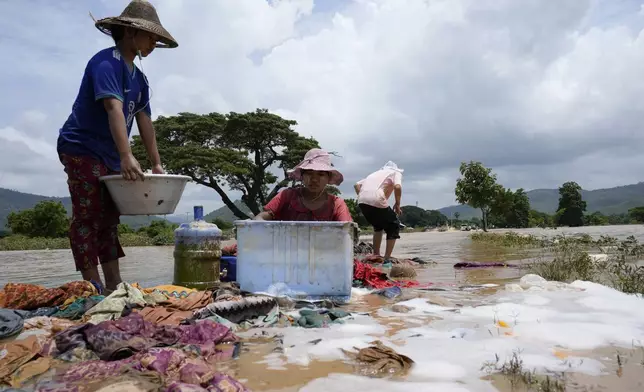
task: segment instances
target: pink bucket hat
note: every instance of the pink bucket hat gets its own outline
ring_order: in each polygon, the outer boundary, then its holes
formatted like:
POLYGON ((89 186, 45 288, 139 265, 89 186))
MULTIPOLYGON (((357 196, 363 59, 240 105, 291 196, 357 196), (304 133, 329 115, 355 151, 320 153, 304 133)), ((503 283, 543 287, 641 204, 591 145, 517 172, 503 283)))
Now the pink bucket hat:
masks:
POLYGON ((343 181, 343 175, 333 167, 329 154, 325 151, 321 149, 311 149, 306 154, 302 162, 301 162, 293 169, 288 172, 291 179, 302 181, 302 170, 322 171, 329 172, 331 176, 329 183, 331 185, 340 185, 343 181))

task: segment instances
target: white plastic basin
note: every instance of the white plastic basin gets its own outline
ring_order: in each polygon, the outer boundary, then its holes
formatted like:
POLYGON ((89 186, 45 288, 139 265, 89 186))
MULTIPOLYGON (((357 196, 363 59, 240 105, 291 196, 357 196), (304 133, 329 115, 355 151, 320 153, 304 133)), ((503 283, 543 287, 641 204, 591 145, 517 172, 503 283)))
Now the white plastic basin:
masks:
POLYGON ((236 279, 242 290, 252 292, 268 292, 271 286, 284 283, 291 291, 311 296, 350 296, 353 277, 353 239, 355 222, 306 222, 244 220, 234 222, 237 230, 237 272, 236 279))
POLYGON ((145 174, 145 180, 127 181, 119 174, 99 177, 99 180, 104 182, 122 216, 123 215, 156 215, 173 214, 187 183, 191 178, 187 176, 163 174, 145 174))

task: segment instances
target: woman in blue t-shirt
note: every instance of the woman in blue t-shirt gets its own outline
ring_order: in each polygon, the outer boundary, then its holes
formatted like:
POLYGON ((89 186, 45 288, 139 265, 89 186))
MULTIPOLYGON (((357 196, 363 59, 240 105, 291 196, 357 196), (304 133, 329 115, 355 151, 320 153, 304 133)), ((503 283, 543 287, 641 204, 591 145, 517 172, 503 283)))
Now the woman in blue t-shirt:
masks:
POLYGON ((90 59, 85 69, 78 94, 69 117, 60 130, 57 146, 58 154, 67 174, 73 212, 69 235, 71 247, 77 270, 81 272, 84 279, 101 283, 97 265, 101 264, 105 278, 105 288, 113 291, 121 281, 118 259, 125 256, 118 238, 119 213, 108 191, 99 181, 100 176, 117 173, 129 180, 143 179, 143 173, 130 148, 129 139, 133 120, 136 119, 140 135, 152 165, 152 172, 158 175, 163 173, 151 119, 150 92, 146 77, 134 64, 134 58, 146 57, 157 47, 177 48, 177 43, 161 24, 154 6, 145 0, 132 0, 119 17, 104 18, 96 22, 96 27, 104 33, 112 36, 116 45, 100 51, 90 59))

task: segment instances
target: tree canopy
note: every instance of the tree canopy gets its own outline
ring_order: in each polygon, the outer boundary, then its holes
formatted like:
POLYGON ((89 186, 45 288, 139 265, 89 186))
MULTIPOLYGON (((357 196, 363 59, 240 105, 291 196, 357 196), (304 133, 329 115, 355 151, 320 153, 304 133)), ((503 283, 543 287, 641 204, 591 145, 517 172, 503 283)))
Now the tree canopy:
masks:
POLYGON ((639 223, 644 223, 644 206, 639 206, 641 207, 637 207, 629 209, 628 213, 630 217, 634 220, 639 223))
MULTIPOLYGON (((310 148, 319 148, 318 142, 312 138, 305 138, 291 128, 298 123, 283 118, 264 109, 258 109, 254 112, 221 114, 217 113, 202 114, 184 113, 168 117, 161 116, 153 122, 157 136, 157 144, 164 168, 168 173, 187 175, 196 183, 215 190, 227 207, 240 219, 250 218, 235 205, 228 195, 229 190, 242 192, 242 200, 255 215, 261 212, 263 206, 277 194, 279 190, 289 184, 286 171, 299 163, 310 148), (283 173, 279 177, 272 173, 270 169, 283 173)), ((144 169, 149 169, 150 165, 140 136, 133 136, 132 151, 144 169)))
POLYGON ((469 163, 462 162, 459 169, 461 176, 457 181, 455 191, 456 199, 459 203, 469 205, 474 208, 480 209, 482 213, 483 230, 487 230, 487 220, 493 200, 499 190, 496 181, 496 174, 493 174, 491 169, 485 167, 479 162, 470 161, 469 163))
POLYGON ((435 210, 425 210, 416 206, 409 205, 401 207, 403 213, 400 217, 400 222, 409 227, 414 227, 418 228, 443 226, 448 222, 448 218, 443 214, 435 210))
POLYGON ((515 191, 505 188, 498 184, 490 206, 490 223, 497 227, 516 228, 521 228, 528 227, 530 223, 530 202, 528 197, 524 190, 520 188, 515 191))
POLYGON ((31 209, 26 209, 19 212, 11 212, 7 218, 7 226, 13 234, 19 234, 31 237, 62 238, 67 235, 69 227, 69 220, 65 209, 62 203, 58 201, 45 200, 38 203, 31 209))
POLYGON ((586 203, 583 199, 581 194, 582 188, 575 182, 570 181, 563 184, 559 189, 560 198, 557 213, 557 223, 562 226, 578 227, 584 225, 584 213, 586 210, 586 203))

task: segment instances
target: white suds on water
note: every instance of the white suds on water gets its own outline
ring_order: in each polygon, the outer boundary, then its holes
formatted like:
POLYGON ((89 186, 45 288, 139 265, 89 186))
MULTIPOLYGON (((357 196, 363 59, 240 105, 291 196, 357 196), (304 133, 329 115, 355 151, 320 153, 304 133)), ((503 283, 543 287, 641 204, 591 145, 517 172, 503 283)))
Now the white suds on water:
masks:
POLYGON ((626 294, 596 283, 578 281, 568 284, 546 281, 534 275, 529 275, 516 284, 485 298, 485 304, 480 306, 441 306, 429 303, 426 298, 418 298, 396 303, 408 307, 409 313, 399 313, 384 308, 376 311, 377 318, 359 315, 343 324, 318 329, 288 328, 273 330, 284 335, 284 353, 266 359, 277 369, 286 362, 305 366, 312 360, 341 360, 345 358, 340 348, 349 350, 368 346, 371 341, 378 339, 399 353, 409 356, 416 362, 404 382, 369 378, 355 375, 334 374, 310 382, 300 391, 313 392, 339 389, 355 391, 482 391, 495 390, 491 383, 480 378, 488 373, 481 366, 494 362, 497 355, 501 366, 516 352, 523 362, 524 369, 540 372, 556 372, 569 371, 597 376, 605 372, 603 363, 588 356, 591 350, 608 346, 615 346, 627 349, 644 344, 644 297, 626 294), (386 329, 397 323, 403 323, 407 326, 389 337, 385 336, 386 329))

